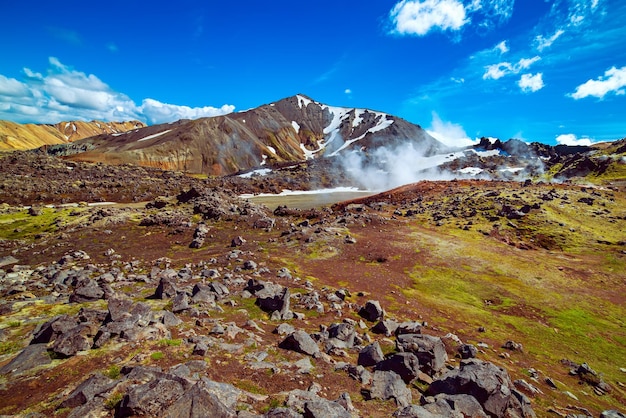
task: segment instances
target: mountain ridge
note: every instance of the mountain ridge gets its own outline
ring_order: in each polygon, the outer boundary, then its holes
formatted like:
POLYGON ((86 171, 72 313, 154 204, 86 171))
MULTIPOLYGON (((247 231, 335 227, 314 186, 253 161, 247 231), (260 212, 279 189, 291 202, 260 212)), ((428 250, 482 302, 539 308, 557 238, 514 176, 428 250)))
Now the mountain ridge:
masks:
POLYGON ((419 126, 385 113, 363 109, 329 106, 315 101, 303 95, 295 95, 245 111, 220 116, 190 120, 181 120, 166 124, 154 125, 120 134, 103 134, 81 140, 69 145, 51 146, 50 153, 78 161, 118 163, 127 163, 213 175, 231 174, 270 163, 297 162, 325 155, 334 155, 357 148, 363 150, 396 143, 411 141, 427 153, 445 150, 445 146, 429 135, 419 126))
POLYGON ((103 133, 119 133, 146 126, 143 122, 137 121, 106 122, 95 120, 87 122, 85 121, 65 121, 54 124, 21 124, 14 122, 0 120, 0 151, 26 150, 48 145, 64 144, 103 133))

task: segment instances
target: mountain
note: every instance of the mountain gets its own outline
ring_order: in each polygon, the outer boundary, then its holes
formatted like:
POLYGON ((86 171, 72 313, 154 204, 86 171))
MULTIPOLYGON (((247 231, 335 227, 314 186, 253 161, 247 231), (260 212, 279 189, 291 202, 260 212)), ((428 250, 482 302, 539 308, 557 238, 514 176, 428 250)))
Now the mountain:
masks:
POLYGON ((62 144, 101 134, 108 134, 125 132, 129 130, 145 127, 146 125, 138 121, 116 122, 110 122, 94 121, 88 122, 78 121, 62 122, 55 124, 20 124, 8 121, 0 121, 0 151, 25 150, 37 148, 48 145, 62 144))
POLYGON ((410 142, 427 154, 443 151, 446 147, 428 134, 421 127, 394 116, 373 110, 328 106, 300 94, 249 110, 222 116, 192 120, 181 120, 173 123, 150 126, 124 133, 108 133, 49 148, 47 152, 77 161, 116 163, 132 163, 140 165, 215 175, 226 175, 260 166, 307 160, 323 156, 333 156, 353 150, 369 150, 384 145, 410 142))

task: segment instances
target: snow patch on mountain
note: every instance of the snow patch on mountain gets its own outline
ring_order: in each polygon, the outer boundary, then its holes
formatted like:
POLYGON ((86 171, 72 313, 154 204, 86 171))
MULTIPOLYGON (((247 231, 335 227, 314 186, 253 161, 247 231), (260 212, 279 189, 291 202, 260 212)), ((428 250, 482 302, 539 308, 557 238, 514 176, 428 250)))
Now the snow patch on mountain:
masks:
POLYGON ((311 103, 312 103, 312 100, 300 95, 297 95, 296 97, 298 101, 299 108, 306 107, 311 103))
POLYGON ((363 119, 361 116, 367 111, 364 109, 354 109, 355 115, 355 116, 352 123, 352 127, 355 128, 359 126, 363 121, 363 119))
POLYGON ((300 127, 300 126, 296 121, 292 121, 292 125, 294 129, 297 132, 295 133, 299 133, 300 127))
POLYGON ((463 174, 466 174, 474 176, 479 174, 483 172, 484 171, 482 168, 476 167, 466 167, 459 170, 457 171, 463 174))
POLYGON ((167 130, 160 132, 159 133, 147 136, 138 140, 138 142, 140 142, 152 139, 158 137, 167 133, 171 131, 171 129, 170 129, 168 130, 167 130))

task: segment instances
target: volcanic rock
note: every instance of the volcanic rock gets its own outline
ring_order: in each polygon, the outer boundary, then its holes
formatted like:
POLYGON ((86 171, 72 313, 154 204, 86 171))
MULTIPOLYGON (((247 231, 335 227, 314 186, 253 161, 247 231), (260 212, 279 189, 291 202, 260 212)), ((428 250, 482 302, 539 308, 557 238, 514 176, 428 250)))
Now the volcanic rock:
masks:
POLYGON ((372 399, 380 399, 385 400, 390 399, 394 399, 397 405, 404 407, 410 405, 412 400, 412 395, 410 390, 399 375, 392 371, 381 371, 379 370, 374 372, 369 394, 372 399))
POLYGON ((493 417, 500 417, 508 414, 525 418, 536 416, 528 400, 524 395, 515 390, 507 372, 491 363, 485 362, 475 359, 461 361, 460 368, 449 371, 430 385, 428 392, 431 396, 443 393, 451 395, 467 394, 475 397, 486 413, 493 417))
POLYGON ((296 351, 304 354, 311 355, 311 356, 316 354, 320 351, 318 346, 308 333, 301 330, 297 330, 291 334, 284 340, 279 344, 279 347, 284 349, 296 351))

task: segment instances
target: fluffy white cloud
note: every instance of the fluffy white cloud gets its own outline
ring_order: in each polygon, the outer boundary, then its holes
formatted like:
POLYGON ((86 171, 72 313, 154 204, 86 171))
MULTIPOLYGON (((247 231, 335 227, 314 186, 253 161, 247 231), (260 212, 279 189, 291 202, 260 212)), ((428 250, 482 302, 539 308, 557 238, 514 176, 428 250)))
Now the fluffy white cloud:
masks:
POLYGON ((547 38, 541 35, 536 36, 535 41, 536 49, 540 52, 549 47, 561 36, 566 32, 562 29, 558 29, 553 35, 547 38))
POLYGON ((586 137, 580 138, 573 134, 563 134, 556 137, 556 142, 561 145, 580 146, 590 146, 595 142, 591 139, 586 137))
POLYGON ((208 106, 194 108, 163 103, 153 99, 144 99, 139 106, 125 94, 112 90, 109 86, 93 74, 88 75, 64 65, 57 58, 49 57, 50 67, 45 75, 24 68, 25 81, 21 81, 0 75, 0 118, 20 122, 53 123, 65 120, 99 120, 114 121, 136 119, 152 124, 169 122, 183 118, 192 119, 229 113, 234 110, 234 106, 228 104, 218 108, 208 106))
POLYGON ((508 20, 512 16, 514 0, 400 0, 392 9, 389 14, 389 18, 392 25, 392 33, 404 35, 412 35, 423 36, 434 30, 447 31, 458 31, 467 24, 472 22, 483 31, 488 30, 508 20))
POLYGON ((591 79, 577 87, 574 93, 568 95, 576 100, 591 96, 603 99, 608 93, 613 93, 617 95, 622 95, 626 93, 624 87, 626 87, 626 66, 619 68, 613 67, 606 71, 604 75, 595 80, 591 79))
POLYGON ((529 68, 532 64, 542 59, 538 56, 530 58, 524 58, 520 59, 517 63, 513 64, 509 62, 502 62, 497 64, 493 64, 485 67, 486 70, 482 78, 486 80, 487 79, 492 79, 496 80, 510 74, 517 74, 522 71, 529 68))
POLYGON ((224 105, 220 108, 210 107, 211 106, 193 108, 186 106, 175 105, 163 103, 153 99, 148 98, 143 100, 142 105, 138 108, 140 114, 144 115, 149 124, 154 124, 167 122, 182 119, 196 119, 204 117, 211 117, 230 113, 234 110, 234 106, 230 105, 224 105))
POLYGON ((12 78, 8 78, 0 74, 0 96, 8 96, 17 97, 29 94, 26 85, 17 80, 12 78))
POLYGON ((427 133, 444 144, 451 147, 462 147, 476 144, 478 142, 469 138, 461 125, 450 122, 446 122, 441 120, 437 113, 433 112, 432 117, 431 127, 426 129, 427 133))
POLYGON ((352 93, 352 90, 348 88, 344 90, 344 93, 349 95, 350 94, 352 93))
POLYGON ((543 74, 541 73, 533 74, 523 74, 518 82, 518 86, 520 87, 523 92, 535 92, 543 88, 545 85, 543 81, 543 74))
POLYGON ((390 13, 390 17, 394 25, 394 31, 400 34, 418 35, 422 36, 434 29, 447 30, 458 30, 468 22, 465 9, 462 3, 456 0, 423 0, 425 1, 402 0, 394 6, 390 13))

